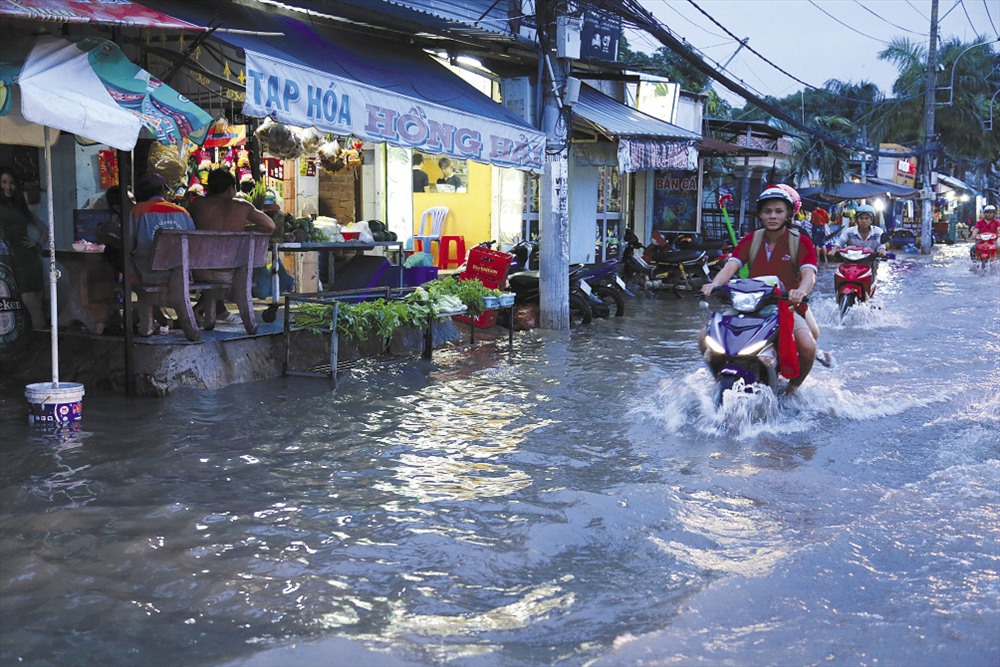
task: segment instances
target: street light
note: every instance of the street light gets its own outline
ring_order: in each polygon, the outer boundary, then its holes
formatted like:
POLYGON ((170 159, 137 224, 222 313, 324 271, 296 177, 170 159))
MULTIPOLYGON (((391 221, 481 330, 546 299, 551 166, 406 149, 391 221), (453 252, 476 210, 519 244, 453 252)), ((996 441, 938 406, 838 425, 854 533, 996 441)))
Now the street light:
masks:
POLYGON ((1000 42, 1000 37, 999 37, 991 42, 984 42, 979 44, 975 44, 963 50, 954 60, 951 74, 950 83, 948 88, 949 94, 949 99, 946 103, 942 102, 937 104, 946 104, 949 106, 953 106, 954 88, 954 81, 957 64, 960 58, 966 53, 972 49, 983 46, 991 45, 993 43, 1000 42))

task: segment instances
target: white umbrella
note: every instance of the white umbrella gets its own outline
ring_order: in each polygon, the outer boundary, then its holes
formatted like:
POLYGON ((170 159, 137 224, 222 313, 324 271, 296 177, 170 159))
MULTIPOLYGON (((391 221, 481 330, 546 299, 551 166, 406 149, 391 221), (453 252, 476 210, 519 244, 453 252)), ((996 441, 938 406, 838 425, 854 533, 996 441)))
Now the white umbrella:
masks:
POLYGON ((52 345, 52 388, 58 388, 58 354, 56 285, 58 276, 55 260, 54 217, 52 190, 51 147, 56 137, 53 127, 126 151, 132 150, 142 132, 148 132, 164 143, 180 146, 185 135, 200 144, 211 124, 211 116, 169 87, 127 59, 116 44, 106 40, 91 38, 74 41, 52 36, 43 36, 38 39, 28 56, 17 80, 21 96, 21 112, 26 120, 44 126, 46 181, 49 187, 48 206, 50 269, 50 309, 52 345))

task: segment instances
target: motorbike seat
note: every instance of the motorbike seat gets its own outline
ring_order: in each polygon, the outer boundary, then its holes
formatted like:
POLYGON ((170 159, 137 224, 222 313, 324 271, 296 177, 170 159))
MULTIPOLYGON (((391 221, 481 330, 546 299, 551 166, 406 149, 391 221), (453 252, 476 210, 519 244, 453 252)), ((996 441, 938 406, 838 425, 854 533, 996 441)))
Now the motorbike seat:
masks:
POLYGON ((655 251, 652 258, 658 263, 683 264, 697 263, 705 258, 706 252, 699 250, 682 250, 678 251, 655 251))
POLYGON ((539 271, 522 271, 508 276, 508 284, 511 290, 515 291, 536 287, 539 281, 539 271))

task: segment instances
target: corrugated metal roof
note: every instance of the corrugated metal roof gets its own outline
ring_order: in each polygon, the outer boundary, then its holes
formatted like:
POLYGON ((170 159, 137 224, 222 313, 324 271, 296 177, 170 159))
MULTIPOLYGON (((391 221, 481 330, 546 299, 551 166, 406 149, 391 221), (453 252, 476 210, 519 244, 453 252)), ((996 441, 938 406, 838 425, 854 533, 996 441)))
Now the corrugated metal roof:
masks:
POLYGON ((699 134, 661 120, 619 102, 590 86, 582 83, 578 101, 572 108, 573 113, 591 124, 606 136, 633 138, 646 138, 685 141, 696 140, 700 138, 699 134))
POLYGON ((384 4, 394 5, 441 18, 456 21, 491 32, 510 34, 508 2, 492 0, 382 0, 384 4))
POLYGON ((937 177, 940 182, 953 189, 962 190, 973 193, 978 193, 978 190, 967 184, 960 179, 943 174, 938 173, 937 177))

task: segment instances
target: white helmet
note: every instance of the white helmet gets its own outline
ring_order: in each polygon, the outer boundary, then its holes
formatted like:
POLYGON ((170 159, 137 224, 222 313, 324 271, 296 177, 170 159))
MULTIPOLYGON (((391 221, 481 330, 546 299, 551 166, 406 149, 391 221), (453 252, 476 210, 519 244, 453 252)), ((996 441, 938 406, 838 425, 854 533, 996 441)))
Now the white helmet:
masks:
POLYGON ((798 210, 801 204, 801 199, 795 200, 798 196, 796 191, 788 186, 769 185, 761 193, 757 200, 757 211, 759 212, 764 201, 778 199, 789 203, 789 216, 783 221, 786 227, 791 219, 798 210), (790 193, 795 192, 795 199, 790 193))
POLYGON ((993 211, 994 213, 996 210, 996 206, 992 205, 987 205, 983 207, 983 212, 993 211))
POLYGON ((857 207, 855 211, 855 218, 863 213, 867 214, 872 218, 873 222, 877 219, 877 214, 873 206, 866 204, 864 204, 857 207))

